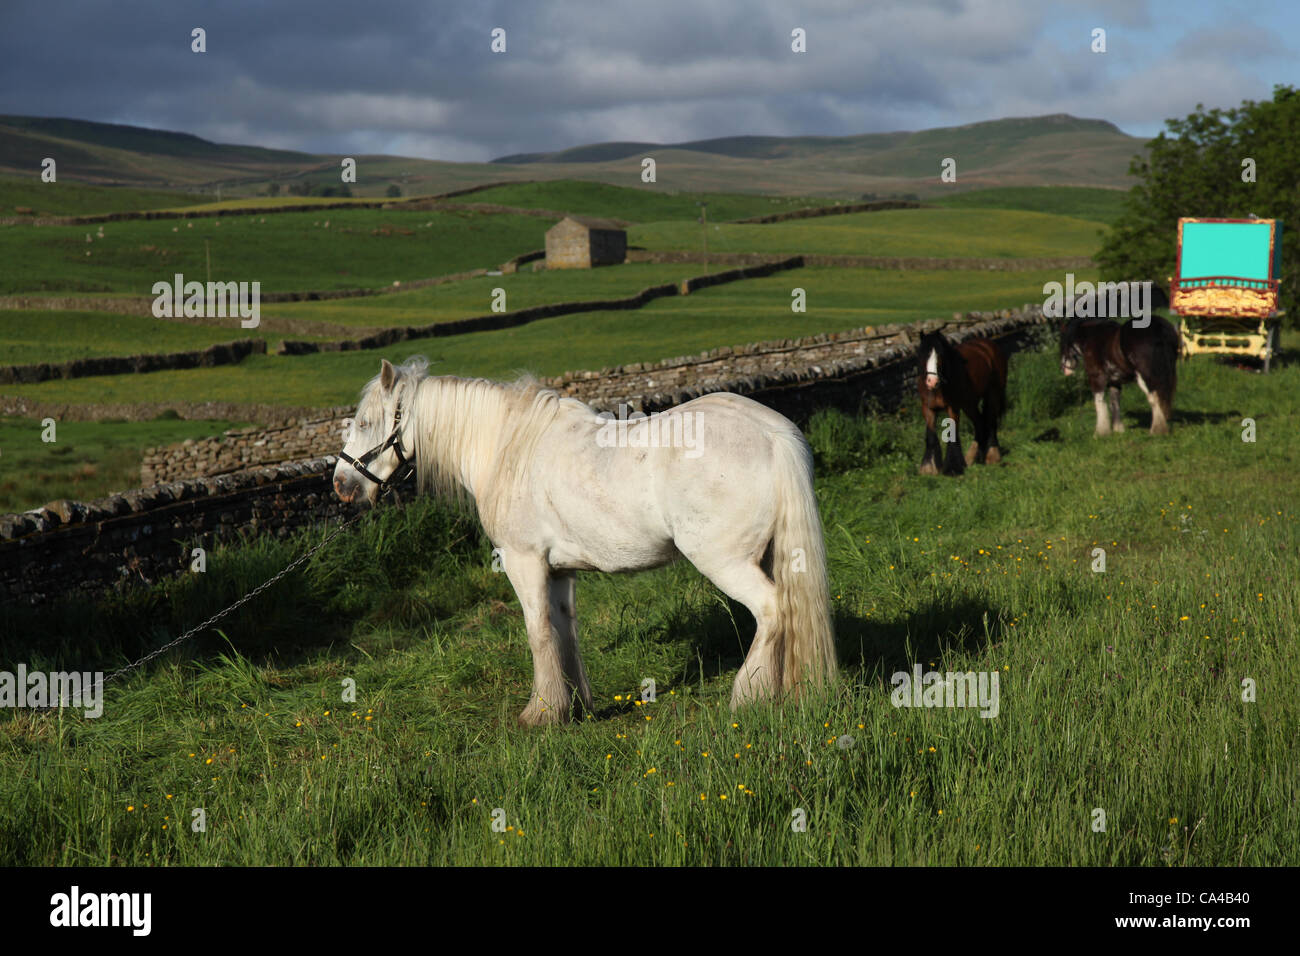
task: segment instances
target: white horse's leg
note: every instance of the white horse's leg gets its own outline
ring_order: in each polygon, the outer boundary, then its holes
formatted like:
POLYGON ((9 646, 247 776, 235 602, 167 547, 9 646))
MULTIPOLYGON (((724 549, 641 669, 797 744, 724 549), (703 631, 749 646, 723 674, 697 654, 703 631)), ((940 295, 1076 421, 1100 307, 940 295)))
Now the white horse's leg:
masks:
POLYGON ((594 712, 594 702, 581 657, 578 638, 575 602, 576 574, 569 572, 551 576, 549 584, 550 614, 552 628, 558 639, 560 656, 566 687, 576 689, 579 698, 587 713, 594 712))
POLYGON ((701 560, 701 556, 686 554, 693 564, 731 598, 745 605, 757 621, 755 637, 734 682, 731 703, 733 709, 751 701, 774 698, 782 686, 783 647, 777 625, 779 619, 776 588, 773 582, 751 557, 737 557, 734 564, 716 557, 713 561, 701 560))
POLYGON ((570 690, 565 681, 562 659, 562 642, 551 621, 550 574, 545 559, 538 555, 509 551, 505 563, 506 573, 521 603, 534 665, 534 680, 529 702, 519 717, 521 722, 532 726, 557 723, 567 720, 570 714, 570 690))

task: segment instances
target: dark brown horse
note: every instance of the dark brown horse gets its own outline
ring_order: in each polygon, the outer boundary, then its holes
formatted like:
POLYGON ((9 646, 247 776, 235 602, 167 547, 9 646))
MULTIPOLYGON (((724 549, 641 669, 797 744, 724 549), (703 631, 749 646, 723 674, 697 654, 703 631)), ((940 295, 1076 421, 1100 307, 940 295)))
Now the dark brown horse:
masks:
POLYGON ((1102 436, 1125 430, 1120 417, 1119 399, 1122 385, 1136 380, 1152 408, 1151 434, 1168 434, 1177 375, 1177 359, 1181 350, 1181 336, 1171 323, 1159 315, 1151 315, 1145 327, 1135 326, 1133 318, 1121 325, 1103 318, 1074 318, 1062 326, 1060 346, 1061 369, 1066 376, 1073 374, 1081 361, 1094 399, 1096 414, 1096 436, 1102 436))
POLYGON ((926 446, 920 469, 921 474, 959 475, 972 463, 997 463, 1001 458, 997 434, 998 425, 1006 405, 1007 364, 1005 356, 994 342, 983 338, 970 339, 955 347, 940 333, 929 333, 922 337, 918 353, 919 368, 918 391, 926 426, 926 446), (960 451, 959 420, 963 411, 971 418, 975 434, 964 459, 960 451), (939 464, 941 442, 935 424, 943 431, 943 462, 939 464))

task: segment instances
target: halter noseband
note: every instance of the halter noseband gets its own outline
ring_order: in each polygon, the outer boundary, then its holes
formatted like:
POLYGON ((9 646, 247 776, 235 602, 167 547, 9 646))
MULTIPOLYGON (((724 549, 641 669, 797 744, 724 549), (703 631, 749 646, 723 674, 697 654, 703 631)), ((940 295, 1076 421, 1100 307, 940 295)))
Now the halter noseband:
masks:
POLYGON ((385 441, 366 452, 359 458, 355 458, 344 451, 339 452, 338 458, 348 464, 367 479, 379 486, 380 494, 384 493, 393 485, 406 479, 414 468, 414 460, 405 456, 401 448, 401 403, 399 399, 395 408, 393 430, 385 441), (365 467, 391 447, 399 460, 399 465, 387 479, 380 479, 365 467))

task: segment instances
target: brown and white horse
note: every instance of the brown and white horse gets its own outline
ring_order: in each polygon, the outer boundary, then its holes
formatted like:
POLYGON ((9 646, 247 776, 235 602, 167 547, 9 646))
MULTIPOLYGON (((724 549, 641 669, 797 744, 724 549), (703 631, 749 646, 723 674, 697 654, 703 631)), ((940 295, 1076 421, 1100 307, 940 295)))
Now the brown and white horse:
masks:
POLYGON ((1103 436, 1124 430, 1120 415, 1119 399, 1122 385, 1136 380, 1152 408, 1151 434, 1168 434, 1177 376, 1177 359, 1181 350, 1181 338, 1174 326, 1161 316, 1151 315, 1145 325, 1137 327, 1133 318, 1121 325, 1104 318, 1075 318, 1062 325, 1060 345, 1061 371, 1071 376, 1082 362, 1096 410, 1096 436, 1103 436))
POLYGON ((970 339, 955 347, 939 332, 923 335, 918 351, 919 368, 918 391, 926 426, 926 446, 919 472, 923 474, 959 475, 971 463, 997 463, 1001 458, 996 430, 1006 406, 1007 361, 995 342, 984 338, 970 339), (959 422, 962 411, 971 418, 975 434, 964 459, 960 453, 959 422), (936 423, 943 429, 943 463, 939 464, 940 438, 936 431, 936 423))

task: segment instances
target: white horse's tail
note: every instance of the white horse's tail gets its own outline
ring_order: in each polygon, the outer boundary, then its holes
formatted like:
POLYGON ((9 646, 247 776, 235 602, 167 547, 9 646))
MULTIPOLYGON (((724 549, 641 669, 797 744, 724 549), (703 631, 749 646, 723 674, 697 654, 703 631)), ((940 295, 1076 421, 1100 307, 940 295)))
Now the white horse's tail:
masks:
POLYGON ((781 662, 781 694, 797 696, 804 688, 833 684, 838 672, 831 615, 825 547, 820 516, 813 486, 812 452, 800 433, 795 430, 772 435, 778 464, 776 472, 776 519, 772 547, 772 574, 777 593, 777 628, 774 657, 781 662))

